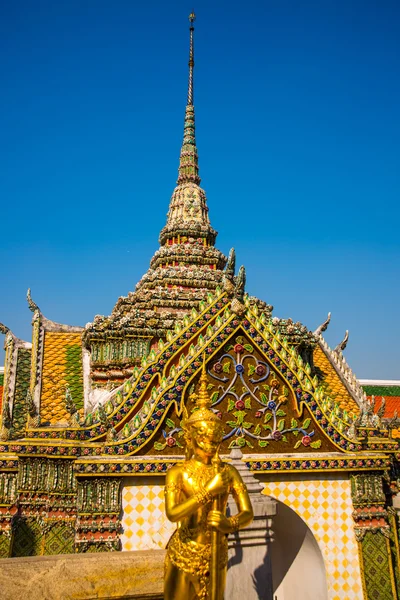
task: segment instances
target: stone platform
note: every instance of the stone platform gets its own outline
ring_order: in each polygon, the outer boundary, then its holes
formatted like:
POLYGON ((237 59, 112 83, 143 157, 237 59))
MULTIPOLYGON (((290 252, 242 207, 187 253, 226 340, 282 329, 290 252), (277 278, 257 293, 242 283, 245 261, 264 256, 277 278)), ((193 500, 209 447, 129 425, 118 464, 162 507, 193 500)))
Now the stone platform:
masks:
POLYGON ((0 559, 0 600, 19 600, 26 598, 33 600, 163 600, 163 574, 165 550, 152 550, 150 551, 115 552, 106 553, 65 555, 4 559, 0 559))

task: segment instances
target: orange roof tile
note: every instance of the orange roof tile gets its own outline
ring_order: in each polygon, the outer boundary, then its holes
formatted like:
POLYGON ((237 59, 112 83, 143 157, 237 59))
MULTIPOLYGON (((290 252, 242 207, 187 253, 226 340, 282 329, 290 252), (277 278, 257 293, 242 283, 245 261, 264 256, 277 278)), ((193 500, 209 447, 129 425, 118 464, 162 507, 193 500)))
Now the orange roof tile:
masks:
POLYGON ((340 379, 335 369, 320 346, 317 346, 314 351, 314 364, 320 371, 323 376, 322 384, 325 388, 327 393, 337 402, 342 410, 346 410, 351 413, 358 414, 359 412, 359 407, 350 394, 345 386, 340 379))
MULTIPOLYGON (((395 410, 400 417, 400 396, 385 396, 385 400, 386 402, 385 407, 384 418, 392 418, 394 415, 395 410)), ((381 406, 382 402, 382 397, 376 397, 375 412, 377 412, 381 406)), ((371 400, 372 396, 367 396, 368 399, 371 400)))
MULTIPOLYGON (((384 396, 386 402, 385 405, 385 411, 383 417, 386 418, 391 418, 394 416, 394 412, 397 411, 398 416, 400 416, 400 396, 384 396)), ((382 404, 382 397, 375 396, 376 400, 374 411, 377 412, 382 404)), ((400 429, 393 429, 392 434, 393 439, 400 439, 400 429)), ((368 399, 371 400, 373 396, 367 396, 368 399)))

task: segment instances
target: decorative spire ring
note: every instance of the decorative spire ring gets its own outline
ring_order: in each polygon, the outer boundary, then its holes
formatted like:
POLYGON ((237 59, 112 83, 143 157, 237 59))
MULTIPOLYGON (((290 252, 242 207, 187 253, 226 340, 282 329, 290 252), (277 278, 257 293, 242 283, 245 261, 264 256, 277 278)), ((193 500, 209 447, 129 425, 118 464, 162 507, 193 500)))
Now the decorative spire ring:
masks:
POLYGON ((200 183, 197 150, 196 146, 195 135, 194 95, 194 25, 195 15, 193 11, 189 16, 190 26, 189 69, 188 88, 187 104, 185 114, 183 144, 181 150, 178 179, 177 184, 192 183, 199 185, 200 183))
POLYGON ((189 62, 188 64, 189 68, 189 73, 188 92, 187 105, 193 105, 194 90, 193 89, 193 80, 194 58, 194 35, 193 37, 195 16, 194 11, 189 15, 190 27, 190 39, 189 62))

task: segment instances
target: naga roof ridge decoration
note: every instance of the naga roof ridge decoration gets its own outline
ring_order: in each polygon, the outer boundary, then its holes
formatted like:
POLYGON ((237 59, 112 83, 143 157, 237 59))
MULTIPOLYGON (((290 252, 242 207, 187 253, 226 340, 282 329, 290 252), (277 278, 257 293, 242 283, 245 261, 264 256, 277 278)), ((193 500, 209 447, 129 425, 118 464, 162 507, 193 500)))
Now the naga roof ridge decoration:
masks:
MULTIPOLYGON (((187 334, 197 322, 202 320, 210 310, 215 311, 213 307, 222 298, 224 303, 228 302, 229 294, 227 296, 223 289, 218 286, 214 294, 207 292, 207 302, 203 301, 199 302, 199 307, 200 313, 193 307, 190 313, 175 322, 174 331, 167 331, 167 341, 165 344, 162 339, 159 339, 156 345, 149 353, 146 357, 142 358, 140 367, 135 366, 132 375, 128 378, 119 386, 110 392, 102 401, 103 407, 108 403, 116 404, 115 408, 108 411, 108 417, 110 418, 118 412, 123 395, 129 392, 132 385, 144 372, 149 365, 155 364, 165 350, 173 347, 176 342, 183 333, 187 334)), ((270 319, 270 306, 260 301, 261 310, 258 306, 256 298, 246 295, 244 301, 247 308, 252 310, 255 315, 264 309, 263 316, 266 320, 270 319)), ((282 321, 279 319, 275 318, 270 322, 281 327, 283 323, 287 324, 287 321, 282 321)), ((49 430, 46 426, 45 431, 49 430)))
POLYGON ((69 332, 74 333, 83 332, 84 328, 81 326, 74 326, 57 322, 52 320, 45 317, 38 305, 33 301, 31 294, 31 288, 28 288, 26 297, 27 299, 29 309, 33 314, 33 322, 39 320, 41 325, 44 329, 48 331, 69 332))
MULTIPOLYGON (((152 349, 148 355, 142 359, 140 367, 136 366, 133 370, 133 374, 120 386, 110 392, 106 402, 117 403, 112 411, 107 414, 109 418, 118 413, 124 393, 128 397, 124 399, 126 400, 131 397, 134 387, 152 366, 157 364, 162 354, 171 349, 170 355, 173 355, 174 347, 179 339, 191 329, 197 321, 203 321, 201 328, 206 326, 206 321, 202 318, 210 311, 216 314, 218 311, 212 307, 224 296, 222 289, 217 287, 214 295, 208 292, 208 299, 207 303, 203 301, 200 304, 200 313, 192 307, 191 316, 187 315, 183 319, 176 322, 174 330, 167 333, 167 340, 166 344, 161 338, 158 342, 157 347, 152 349)), ((71 428, 64 428, 64 431, 68 429, 81 429, 76 427, 71 428)), ((51 428, 38 428, 42 430, 47 431, 51 428)), ((224 303, 228 302, 228 298, 224 298, 224 303)))
POLYGON ((343 354, 339 344, 333 351, 320 333, 318 337, 319 346, 328 358, 342 382, 345 386, 353 399, 359 407, 366 401, 367 396, 354 373, 348 364, 343 354))
MULTIPOLYGON (((2 448, 24 454, 60 455, 65 458, 84 455, 111 455, 132 456, 142 449, 159 429, 170 408, 175 405, 178 414, 184 391, 202 366, 201 357, 206 349, 209 359, 239 330, 243 330, 263 353, 268 353, 268 358, 285 380, 297 399, 299 415, 303 411, 302 406, 306 406, 314 421, 336 447, 343 452, 357 453, 363 448, 360 438, 348 436, 352 422, 350 415, 340 412, 317 384, 317 378, 311 378, 310 366, 305 364, 298 352, 281 334, 279 330, 264 313, 260 313, 257 305, 251 305, 249 297, 245 297, 246 314, 239 318, 230 309, 230 298, 220 289, 217 296, 209 295, 209 304, 204 306, 203 316, 194 311, 191 317, 187 316, 183 325, 177 324, 175 333, 169 335, 168 345, 161 344, 160 353, 153 351, 142 362, 142 368, 137 370, 134 386, 125 388, 125 399, 120 391, 116 395, 116 404, 101 408, 98 424, 89 425, 85 423, 82 427, 59 429, 59 437, 54 429, 30 431, 31 438, 12 442, 2 448), (138 421, 129 432, 122 430, 130 421, 139 417, 138 421), (179 346, 188 351, 179 355, 179 346), (154 385, 157 379, 159 383, 158 390, 154 385), (195 347, 192 342, 195 338, 198 342, 195 347), (119 432, 113 428, 120 425, 119 432), (140 405, 140 414, 135 410, 140 405)), ((368 442, 366 450, 383 451, 395 451, 399 446, 394 440, 376 438, 368 442)))

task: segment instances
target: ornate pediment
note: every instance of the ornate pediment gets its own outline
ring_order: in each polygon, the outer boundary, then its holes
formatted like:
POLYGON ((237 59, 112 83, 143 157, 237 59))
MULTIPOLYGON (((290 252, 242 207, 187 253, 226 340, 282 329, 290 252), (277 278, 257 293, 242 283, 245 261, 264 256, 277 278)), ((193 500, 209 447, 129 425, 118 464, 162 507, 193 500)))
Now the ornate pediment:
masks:
MULTIPOLYGON (((240 323, 229 336, 224 344, 216 350, 211 346, 212 354, 208 354, 207 370, 208 390, 213 403, 212 408, 224 423, 225 435, 221 451, 227 453, 233 448, 241 448, 244 453, 274 453, 303 452, 307 449, 320 449, 324 451, 336 451, 336 447, 324 434, 316 422, 311 410, 297 396, 300 388, 293 388, 293 375, 289 370, 283 375, 270 358, 269 352, 261 349, 240 323)), ((181 433, 177 411, 171 408, 161 434, 147 452, 152 452, 152 448, 163 453, 175 453, 182 447, 181 433)), ((196 374, 188 379, 182 399, 189 413, 193 410, 194 404, 191 392, 197 388, 198 370, 196 374)))
MULTIPOLYGON (((178 324, 165 342, 160 341, 126 382, 111 393, 106 403, 71 426, 29 429, 26 439, 19 442, 11 450, 23 453, 45 452, 52 455, 83 456, 175 456, 184 453, 180 429, 180 421, 184 405, 190 412, 192 403, 191 394, 195 389, 205 354, 209 390, 213 399, 213 410, 222 418, 226 433, 222 451, 238 446, 247 454, 281 454, 323 452, 351 452, 363 450, 362 442, 354 433, 355 415, 339 410, 326 394, 317 377, 298 353, 296 347, 283 338, 278 327, 245 297, 245 313, 240 316, 231 310, 232 300, 219 288, 214 295, 209 293, 208 302, 201 303, 199 312, 195 309, 178 324)), ((395 441, 377 437, 374 441, 374 450, 394 450, 395 441)))

